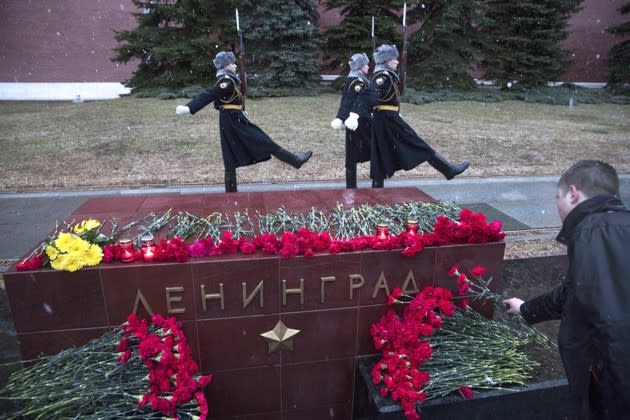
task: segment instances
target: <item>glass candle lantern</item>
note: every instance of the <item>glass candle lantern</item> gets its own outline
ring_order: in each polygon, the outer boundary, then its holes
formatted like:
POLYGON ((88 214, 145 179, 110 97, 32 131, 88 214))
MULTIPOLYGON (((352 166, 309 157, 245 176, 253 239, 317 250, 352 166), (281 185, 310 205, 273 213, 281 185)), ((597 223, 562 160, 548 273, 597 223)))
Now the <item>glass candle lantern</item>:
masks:
POLYGON ((379 224, 377 225, 376 234, 376 238, 380 240, 384 240, 388 238, 389 236, 388 224, 379 224))
POLYGON ((407 223, 406 228, 406 232, 411 235, 415 235, 418 234, 419 224, 417 220, 408 220, 407 223))
POLYGON ((135 254, 133 244, 131 239, 120 239, 118 243, 120 248, 120 260, 124 263, 133 262, 135 258, 135 254))
POLYGON ((140 250, 144 261, 147 262, 151 262, 155 261, 156 255, 156 250, 157 248, 154 243, 153 239, 153 235, 149 234, 141 237, 141 246, 140 250))

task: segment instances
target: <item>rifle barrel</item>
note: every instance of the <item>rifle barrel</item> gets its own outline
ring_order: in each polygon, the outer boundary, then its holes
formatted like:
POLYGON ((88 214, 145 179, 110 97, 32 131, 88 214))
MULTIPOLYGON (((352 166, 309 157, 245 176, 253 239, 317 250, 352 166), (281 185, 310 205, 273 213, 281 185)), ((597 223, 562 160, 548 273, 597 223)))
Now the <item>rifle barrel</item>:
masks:
POLYGON ((239 70, 239 74, 241 81, 241 92, 243 96, 243 106, 244 104, 247 87, 247 74, 245 70, 245 50, 242 32, 240 28, 240 21, 239 16, 238 9, 235 9, 236 23, 237 31, 239 39, 239 57, 240 63, 239 70))
POLYGON ((408 47, 406 18, 407 6, 405 1, 403 8, 403 18, 402 22, 403 40, 403 50, 401 56, 401 76, 399 85, 399 89, 401 94, 403 93, 406 85, 407 71, 407 53, 408 47))

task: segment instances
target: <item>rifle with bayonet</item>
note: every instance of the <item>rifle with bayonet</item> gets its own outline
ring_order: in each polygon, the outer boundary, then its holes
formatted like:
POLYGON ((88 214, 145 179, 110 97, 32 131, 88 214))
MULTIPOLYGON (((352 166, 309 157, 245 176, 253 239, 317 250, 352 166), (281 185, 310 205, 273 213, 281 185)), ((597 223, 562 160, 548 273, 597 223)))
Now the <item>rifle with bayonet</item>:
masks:
POLYGON ((243 37, 242 32, 240 26, 239 14, 238 9, 235 9, 237 31, 239 39, 239 57, 240 65, 238 66, 239 70, 239 76, 241 83, 241 91, 243 98, 243 109, 245 109, 245 99, 247 87, 247 74, 245 70, 245 51, 243 37))
POLYGON ((401 67, 400 70, 400 79, 399 86, 400 94, 403 93, 406 85, 407 71, 407 57, 408 43, 407 30, 406 17, 407 7, 405 1, 403 9, 402 27, 403 37, 403 48, 400 60, 401 67))
POLYGON ((373 54, 376 50, 376 46, 375 27, 375 18, 373 15, 371 18, 371 31, 372 49, 373 54))

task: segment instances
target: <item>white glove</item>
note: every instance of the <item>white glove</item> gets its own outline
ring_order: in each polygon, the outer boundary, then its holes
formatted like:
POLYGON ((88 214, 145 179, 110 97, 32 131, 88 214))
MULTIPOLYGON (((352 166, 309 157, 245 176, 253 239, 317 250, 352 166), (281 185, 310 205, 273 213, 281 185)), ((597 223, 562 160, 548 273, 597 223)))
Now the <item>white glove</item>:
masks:
POLYGON ((330 124, 333 129, 336 130, 343 130, 345 127, 342 120, 338 118, 333 119, 330 124))
POLYGON ((354 131, 358 128, 358 123, 359 115, 355 113, 350 113, 348 118, 346 119, 344 123, 347 129, 354 131))
POLYGON ((178 105, 176 108, 176 114, 180 116, 184 115, 188 115, 191 114, 189 107, 184 105, 178 105))

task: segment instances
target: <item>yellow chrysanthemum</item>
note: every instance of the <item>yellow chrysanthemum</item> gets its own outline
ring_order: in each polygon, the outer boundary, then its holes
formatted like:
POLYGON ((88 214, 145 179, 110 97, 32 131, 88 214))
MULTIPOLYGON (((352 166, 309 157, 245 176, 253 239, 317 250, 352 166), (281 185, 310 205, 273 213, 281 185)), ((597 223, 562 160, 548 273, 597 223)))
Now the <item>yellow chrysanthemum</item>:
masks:
POLYGON ((84 265, 89 266, 93 266, 97 265, 102 261, 103 253, 101 248, 97 245, 91 244, 88 249, 83 258, 84 265))
POLYGON ((55 260, 50 262, 53 269, 58 270, 66 270, 66 269, 69 259, 68 255, 64 254, 59 254, 55 260))
POLYGON ((76 271, 84 267, 84 266, 83 262, 81 258, 77 256, 70 256, 64 269, 67 271, 72 272, 76 271))
POLYGON ((56 247, 49 245, 47 245, 45 250, 46 254, 51 261, 54 261, 57 257, 59 255, 59 251, 56 247))
POLYGON ((101 224, 99 220, 93 219, 89 219, 83 221, 79 223, 74 226, 74 232, 77 234, 81 234, 94 229, 98 228, 101 224))
POLYGON ((70 233, 62 233, 58 235, 57 239, 55 239, 54 244, 59 251, 63 252, 67 252, 68 247, 70 243, 74 240, 75 236, 70 233))
POLYGON ((84 254, 88 250, 90 243, 75 235, 71 235, 71 239, 67 240, 64 240, 64 247, 57 245, 60 251, 75 255, 76 256, 80 256, 84 254))

